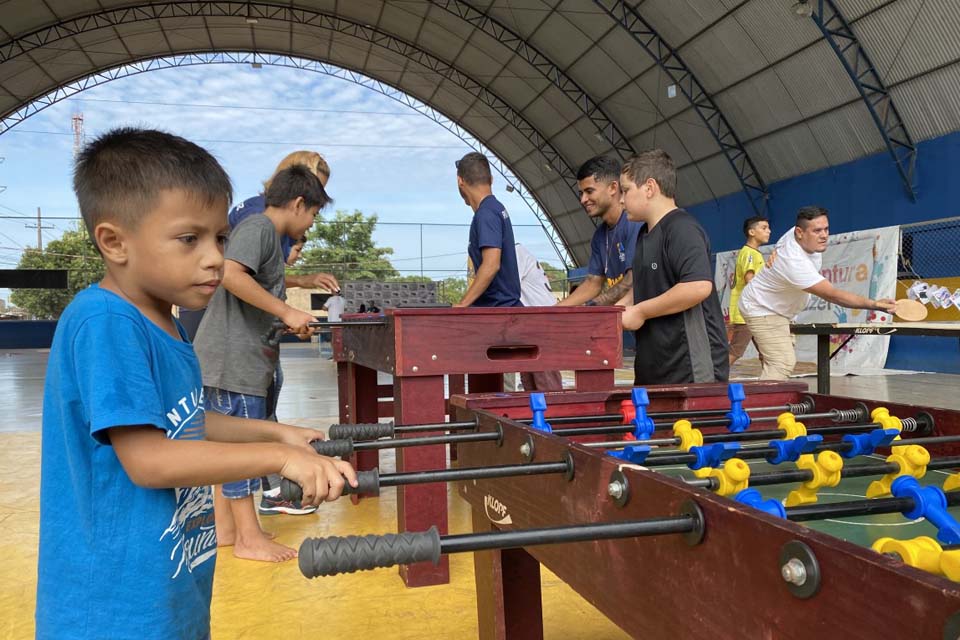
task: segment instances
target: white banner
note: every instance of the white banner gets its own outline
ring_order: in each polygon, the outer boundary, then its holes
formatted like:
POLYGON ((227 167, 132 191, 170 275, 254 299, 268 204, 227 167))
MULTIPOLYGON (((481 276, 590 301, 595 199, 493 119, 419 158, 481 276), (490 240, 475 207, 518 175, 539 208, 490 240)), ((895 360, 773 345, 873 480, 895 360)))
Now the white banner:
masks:
MULTIPOLYGON (((850 232, 831 236, 822 263, 822 275, 836 287, 870 298, 895 298, 899 236, 899 226, 850 232)), ((847 342, 848 336, 831 336, 831 351, 841 350, 832 357, 831 375, 843 375, 867 368, 884 368, 890 337, 857 335, 847 342)), ((850 309, 832 304, 812 294, 807 306, 795 319, 794 323, 845 323, 890 322, 890 315, 882 312, 850 309)), ((729 321, 729 298, 735 272, 735 261, 738 250, 716 254, 715 280, 726 320, 729 321)), ((816 362, 816 336, 797 336, 797 362, 816 362)), ((751 343, 743 358, 757 358, 756 350, 751 343)), ((766 245, 759 250, 767 257, 774 245, 766 245)), ((775 237, 781 236, 783 232, 776 232, 775 237)))

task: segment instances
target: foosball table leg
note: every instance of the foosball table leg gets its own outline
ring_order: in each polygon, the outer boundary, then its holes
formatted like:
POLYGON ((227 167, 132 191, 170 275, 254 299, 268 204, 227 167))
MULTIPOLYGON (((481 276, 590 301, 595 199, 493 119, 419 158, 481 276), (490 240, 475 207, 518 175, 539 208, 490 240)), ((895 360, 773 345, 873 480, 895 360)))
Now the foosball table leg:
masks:
MULTIPOLYGON (((543 640, 543 629, 540 573, 540 563, 522 548, 516 549, 478 551, 474 552, 479 632, 479 640, 543 640)), ((474 532, 486 532, 494 529, 485 511, 474 509, 472 515, 474 532)))

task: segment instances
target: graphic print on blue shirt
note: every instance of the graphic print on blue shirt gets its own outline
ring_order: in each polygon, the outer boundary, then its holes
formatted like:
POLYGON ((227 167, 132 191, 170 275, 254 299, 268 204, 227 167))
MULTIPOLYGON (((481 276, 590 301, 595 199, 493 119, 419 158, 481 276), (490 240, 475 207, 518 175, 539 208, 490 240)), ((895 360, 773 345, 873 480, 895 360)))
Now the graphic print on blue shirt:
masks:
MULTIPOLYGON (((262 194, 247 199, 233 207, 228 214, 228 222, 231 230, 237 226, 240 222, 251 215, 263 213, 266 209, 265 198, 262 194)), ((292 239, 285 235, 280 235, 280 242, 284 263, 288 259, 291 249, 297 239, 292 239)))
POLYGON ((626 212, 622 212, 616 224, 612 229, 602 222, 596 229, 591 242, 591 256, 588 268, 589 275, 599 275, 605 278, 607 287, 617 284, 623 277, 626 271, 632 269, 632 265, 638 237, 640 232, 641 223, 630 221, 627 217, 626 212))
POLYGON ((50 353, 44 393, 36 628, 36 638, 125 638, 170 637, 200 640, 209 636, 209 610, 216 553, 212 492, 210 488, 150 489, 133 484, 111 445, 108 429, 159 428, 168 439, 203 439, 206 433, 199 362, 178 323, 181 340, 173 338, 118 295, 94 285, 78 294, 60 317, 50 353))
POLYGON ((478 271, 482 261, 482 249, 490 247, 501 249, 500 269, 484 293, 472 304, 476 306, 488 307, 509 306, 522 306, 520 302, 520 282, 512 224, 505 207, 491 194, 483 199, 474 214, 470 228, 468 254, 472 264, 478 271))

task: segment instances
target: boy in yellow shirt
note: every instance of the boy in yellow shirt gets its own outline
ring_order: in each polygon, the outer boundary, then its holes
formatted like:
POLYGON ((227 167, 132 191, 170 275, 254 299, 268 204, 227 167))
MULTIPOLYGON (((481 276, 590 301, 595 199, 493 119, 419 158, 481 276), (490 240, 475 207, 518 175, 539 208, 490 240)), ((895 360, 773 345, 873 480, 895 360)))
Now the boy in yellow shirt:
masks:
POLYGON ((735 279, 730 297, 730 325, 728 329, 729 349, 729 361, 731 365, 742 356, 752 336, 738 308, 739 298, 745 286, 764 266, 764 258, 757 248, 769 242, 771 231, 769 222, 761 216, 752 216, 743 222, 743 231, 747 241, 740 250, 736 259, 735 279))

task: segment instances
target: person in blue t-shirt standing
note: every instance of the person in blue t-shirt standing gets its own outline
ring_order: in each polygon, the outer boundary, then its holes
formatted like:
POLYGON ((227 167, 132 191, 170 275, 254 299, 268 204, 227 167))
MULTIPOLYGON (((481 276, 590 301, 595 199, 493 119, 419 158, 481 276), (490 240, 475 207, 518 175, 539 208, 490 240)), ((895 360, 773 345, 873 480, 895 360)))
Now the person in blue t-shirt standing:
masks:
POLYGON ((589 217, 601 221, 594 233, 591 244, 591 255, 586 280, 570 295, 560 302, 560 306, 593 305, 612 305, 633 289, 632 264, 638 238, 642 224, 629 220, 621 205, 620 174, 621 166, 619 162, 606 156, 597 156, 584 163, 577 174, 581 205, 589 217))
POLYGON ((468 251, 471 269, 475 275, 463 297, 454 307, 482 306, 487 307, 503 307, 522 306, 520 299, 521 290, 513 230, 509 216, 505 208, 492 194, 492 177, 488 160, 481 153, 471 152, 456 162, 458 187, 463 200, 474 212, 470 230, 468 251))
POLYGON ((73 179, 85 227, 107 266, 105 278, 77 295, 60 316, 49 356, 43 408, 39 554, 35 619, 37 639, 149 638, 209 639, 210 606, 217 545, 211 485, 277 472, 302 485, 307 505, 338 498, 346 480, 356 487, 356 475, 348 463, 317 455, 308 443, 321 437, 314 430, 205 412, 200 366, 183 328, 172 314, 172 307, 199 308, 209 303, 223 275, 228 206, 232 190, 228 176, 209 152, 181 138, 157 131, 123 128, 104 133, 79 154, 73 179))

